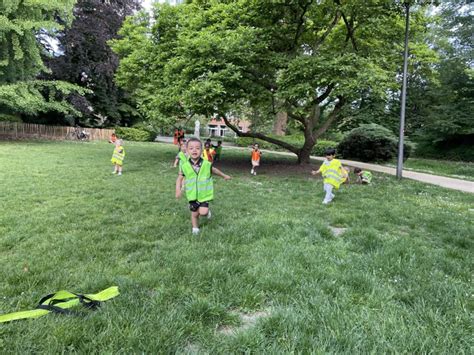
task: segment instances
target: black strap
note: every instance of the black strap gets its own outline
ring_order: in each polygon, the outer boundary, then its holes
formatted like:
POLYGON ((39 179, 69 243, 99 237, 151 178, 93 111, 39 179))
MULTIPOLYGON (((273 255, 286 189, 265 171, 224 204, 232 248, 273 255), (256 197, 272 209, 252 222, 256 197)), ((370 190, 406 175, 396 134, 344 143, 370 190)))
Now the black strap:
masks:
POLYGON ((59 314, 61 314, 70 315, 75 313, 71 311, 70 310, 61 308, 53 305, 47 305, 41 304, 36 307, 38 309, 42 309, 50 311, 59 314))
POLYGON ((99 301, 93 300, 84 295, 74 293, 79 299, 80 303, 85 307, 89 309, 95 310, 101 306, 101 302, 99 301))
POLYGON ((41 309, 47 310, 59 314, 75 314, 75 312, 56 306, 57 304, 69 301, 77 297, 83 306, 88 309, 95 310, 101 306, 101 302, 99 301, 93 300, 86 296, 85 295, 73 293, 76 297, 71 297, 63 299, 54 299, 50 300, 55 294, 56 293, 50 294, 43 297, 39 302, 36 308, 41 309), (48 302, 46 301, 51 300, 48 302))

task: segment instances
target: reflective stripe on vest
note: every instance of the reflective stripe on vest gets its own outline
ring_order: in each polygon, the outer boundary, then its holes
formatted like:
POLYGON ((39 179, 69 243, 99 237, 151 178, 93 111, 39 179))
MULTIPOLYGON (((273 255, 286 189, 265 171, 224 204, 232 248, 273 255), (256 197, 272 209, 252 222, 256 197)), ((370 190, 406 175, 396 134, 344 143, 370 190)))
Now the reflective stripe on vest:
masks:
POLYGON ((188 159, 186 162, 182 164, 182 171, 185 177, 185 182, 186 196, 188 201, 195 201, 204 202, 209 201, 213 199, 213 183, 211 173, 212 165, 209 161, 203 160, 198 174, 197 175, 188 159))
POLYGON ((125 156, 125 152, 122 146, 118 147, 115 147, 113 154, 112 159, 116 159, 121 162, 122 162, 125 156), (122 153, 118 152, 121 150, 122 150, 122 153))

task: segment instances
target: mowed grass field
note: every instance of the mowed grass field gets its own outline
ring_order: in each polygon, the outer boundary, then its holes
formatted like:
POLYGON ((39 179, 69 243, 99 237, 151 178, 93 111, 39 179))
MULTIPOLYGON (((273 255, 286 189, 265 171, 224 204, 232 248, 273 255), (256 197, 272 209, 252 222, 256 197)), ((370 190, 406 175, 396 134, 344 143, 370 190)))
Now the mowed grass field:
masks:
MULTIPOLYGON (((452 161, 415 158, 410 158, 404 162, 404 169, 406 169, 431 174, 445 176, 465 180, 474 181, 474 162, 452 161)), ((398 162, 394 161, 388 166, 396 167, 397 163, 398 162)))
POLYGON ((94 293, 116 284, 122 293, 96 311, 82 311, 79 316, 49 315, 40 318, 0 324, 0 353, 240 353, 311 353, 344 352, 473 353, 473 277, 474 196, 407 180, 400 182, 387 175, 375 174, 373 186, 348 185, 341 188, 332 204, 322 206, 323 192, 321 179, 309 176, 311 168, 295 166, 295 159, 264 155, 258 177, 250 175, 249 152, 223 150, 223 162, 217 166, 234 178, 230 181, 215 177, 215 200, 211 205, 213 219, 202 223, 200 237, 192 236, 187 202, 174 198, 174 185, 177 172, 172 166, 176 150, 174 146, 152 143, 125 143, 126 157, 123 176, 113 176, 110 162, 113 146, 106 143, 0 142, 0 314, 32 309, 43 295, 63 289, 75 292, 94 293), (337 227, 342 234, 335 236, 330 227, 337 227))

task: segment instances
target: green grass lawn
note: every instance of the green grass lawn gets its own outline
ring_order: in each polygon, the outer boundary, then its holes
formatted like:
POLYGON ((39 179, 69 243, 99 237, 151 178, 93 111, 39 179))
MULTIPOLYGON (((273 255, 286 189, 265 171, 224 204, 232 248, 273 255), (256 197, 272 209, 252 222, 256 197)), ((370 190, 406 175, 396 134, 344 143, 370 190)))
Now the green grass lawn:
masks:
POLYGON ((240 151, 224 152, 220 168, 234 178, 230 181, 215 178, 216 199, 211 205, 213 219, 202 223, 200 237, 192 237, 187 201, 174 199, 175 170, 171 167, 176 152, 173 146, 148 143, 127 143, 124 176, 113 176, 110 162, 113 146, 105 143, 0 142, 0 266, 0 314, 32 309, 42 296, 61 289, 92 294, 115 284, 122 293, 95 312, 81 312, 80 316, 47 315, 41 318, 0 324, 0 353, 53 353, 68 352, 91 353, 220 353, 345 352, 470 353, 474 347, 472 313, 474 308, 472 284, 474 220, 474 196, 408 180, 401 182, 387 175, 375 174, 373 186, 350 185, 342 187, 332 204, 323 206, 322 180, 309 176, 310 167, 298 167, 291 158, 265 155, 258 177, 250 176, 249 154, 240 151), (334 236, 329 227, 347 228, 341 236, 334 236), (243 314, 255 317, 253 325, 241 320, 243 314))
MULTIPOLYGON (((416 158, 409 158, 404 164, 404 169, 427 173, 430 174, 439 175, 461 179, 466 180, 474 181, 474 162, 467 162, 453 161, 439 160, 416 158)), ((396 168, 396 161, 388 165, 396 168)))

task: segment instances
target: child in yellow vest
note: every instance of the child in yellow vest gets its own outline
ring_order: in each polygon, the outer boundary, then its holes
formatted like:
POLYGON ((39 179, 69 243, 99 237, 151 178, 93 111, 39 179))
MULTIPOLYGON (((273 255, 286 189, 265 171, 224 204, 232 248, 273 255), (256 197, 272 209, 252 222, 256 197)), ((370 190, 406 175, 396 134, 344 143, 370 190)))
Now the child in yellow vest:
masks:
POLYGON ((175 168, 181 165, 183 161, 186 161, 187 159, 186 153, 187 155, 186 148, 186 140, 184 139, 182 140, 180 140, 179 146, 179 150, 177 156, 176 154, 175 160, 173 166, 175 168))
POLYGON ((122 175, 123 162, 125 155, 125 151, 122 145, 122 140, 118 139, 114 142, 115 146, 112 157, 111 161, 113 165, 114 163, 114 169, 113 174, 122 175))
POLYGON ((209 202, 213 199, 214 195, 213 191, 212 174, 220 176, 227 180, 232 178, 213 167, 211 163, 201 157, 202 151, 202 144, 200 140, 196 138, 192 138, 188 140, 186 149, 189 157, 187 161, 182 164, 179 173, 176 183, 176 198, 180 198, 182 193, 181 184, 183 179, 185 179, 185 184, 186 196, 188 200, 191 213, 192 233, 195 235, 199 234, 199 220, 200 216, 211 218, 211 212, 209 209, 209 202))
POLYGON ((317 171, 312 170, 311 174, 314 175, 321 173, 323 177, 324 185, 325 197, 322 204, 327 204, 331 202, 335 196, 333 193, 333 188, 338 189, 340 185, 345 182, 348 176, 347 171, 343 168, 341 162, 335 158, 336 150, 331 148, 325 151, 325 156, 326 158, 320 167, 317 171))

